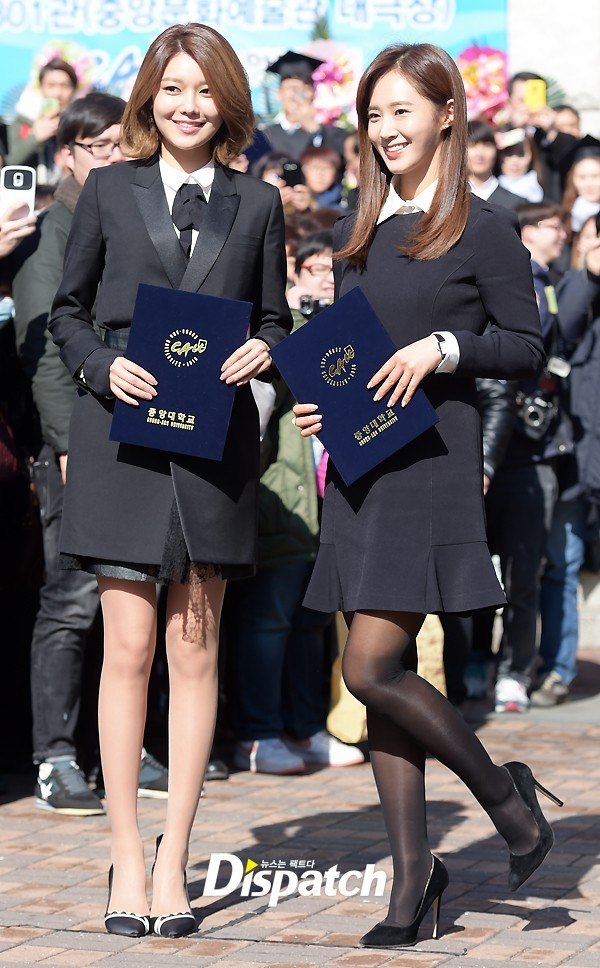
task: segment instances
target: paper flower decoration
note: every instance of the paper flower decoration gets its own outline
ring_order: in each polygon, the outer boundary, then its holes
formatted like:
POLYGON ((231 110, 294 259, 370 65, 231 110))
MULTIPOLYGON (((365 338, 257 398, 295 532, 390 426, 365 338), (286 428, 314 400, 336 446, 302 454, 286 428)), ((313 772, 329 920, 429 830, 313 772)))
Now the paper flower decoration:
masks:
POLYGON ((362 69, 362 55, 359 49, 332 40, 318 39, 306 45, 305 52, 324 61, 313 74, 313 80, 315 84, 315 95, 314 102, 316 118, 320 124, 330 124, 341 119, 354 127, 356 118, 355 111, 356 92, 362 69))
POLYGON ((70 41, 54 40, 46 46, 42 48, 35 58, 32 69, 32 80, 37 83, 37 79, 40 69, 55 58, 65 61, 73 67, 78 79, 78 93, 84 93, 92 86, 94 61, 90 51, 80 45, 70 41))
POLYGON ((54 59, 59 59, 67 62, 74 68, 78 81, 77 97, 85 95, 91 87, 93 82, 94 59, 90 51, 80 45, 73 42, 53 39, 37 53, 33 61, 29 80, 25 86, 20 96, 15 109, 16 114, 32 121, 39 115, 42 101, 38 79, 41 68, 54 59))
POLYGON ((486 117, 491 118, 498 108, 507 100, 507 56, 505 52, 488 47, 471 46, 458 55, 456 61, 465 85, 469 119, 476 117, 486 117))

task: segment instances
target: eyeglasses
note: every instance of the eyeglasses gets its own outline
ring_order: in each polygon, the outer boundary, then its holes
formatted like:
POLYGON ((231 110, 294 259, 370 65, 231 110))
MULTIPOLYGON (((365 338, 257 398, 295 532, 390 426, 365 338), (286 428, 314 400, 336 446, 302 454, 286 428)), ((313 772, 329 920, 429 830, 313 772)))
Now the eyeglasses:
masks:
POLYGON ((562 223, 558 220, 548 221, 542 220, 537 223, 537 227, 550 229, 558 234, 567 232, 566 231, 562 223))
POLYGON ((120 141, 100 141, 87 144, 82 142, 74 141, 71 145, 81 147, 98 160, 105 160, 109 158, 115 149, 120 148, 120 141))
POLYGON ((335 164, 326 162, 310 161, 312 162, 307 162, 302 166, 304 171, 323 174, 328 174, 337 171, 335 164))
POLYGON ((316 263, 311 265, 303 264, 300 268, 305 270, 312 276, 321 276, 323 277, 333 272, 333 268, 331 264, 320 263, 316 263))

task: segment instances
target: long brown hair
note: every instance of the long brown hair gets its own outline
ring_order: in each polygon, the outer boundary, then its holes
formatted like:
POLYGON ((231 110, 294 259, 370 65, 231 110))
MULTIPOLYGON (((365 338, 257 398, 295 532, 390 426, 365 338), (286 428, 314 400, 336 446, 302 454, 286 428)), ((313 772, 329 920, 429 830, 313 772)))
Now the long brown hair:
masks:
POLYGON ((179 53, 186 53, 200 66, 205 75, 223 123, 212 141, 213 160, 225 164, 237 157, 252 140, 255 124, 247 75, 233 48, 225 38, 210 26, 197 23, 170 26, 152 42, 145 56, 136 79, 122 122, 123 140, 129 157, 146 158, 154 154, 160 147, 160 135, 155 124, 152 111, 153 102, 168 62, 179 53))
POLYGON ((466 224, 469 207, 467 176, 467 114, 464 84, 456 65, 448 53, 433 44, 393 44, 378 54, 363 74, 357 91, 357 105, 360 163, 360 187, 358 211, 352 233, 346 245, 336 256, 359 266, 364 265, 375 230, 377 219, 392 178, 379 153, 375 150, 368 137, 368 112, 374 87, 381 77, 394 70, 404 75, 417 90, 441 111, 450 99, 454 99, 454 120, 451 126, 443 130, 439 180, 430 210, 424 215, 401 251, 415 259, 430 260, 442 256, 460 239, 466 224))

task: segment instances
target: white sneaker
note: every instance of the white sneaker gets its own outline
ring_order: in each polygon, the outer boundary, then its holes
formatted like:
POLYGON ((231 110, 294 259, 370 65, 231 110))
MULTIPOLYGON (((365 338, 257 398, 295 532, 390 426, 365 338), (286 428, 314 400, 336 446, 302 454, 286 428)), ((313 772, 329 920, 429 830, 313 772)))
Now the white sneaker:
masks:
POLYGON ((330 766, 351 766, 360 764, 364 762, 364 755, 357 747, 344 744, 325 730, 321 730, 306 740, 298 741, 286 737, 284 741, 288 748, 301 756, 305 764, 314 764, 330 766))
POLYGON ((510 712, 523 713, 528 711, 530 703, 525 686, 517 680, 507 677, 502 677, 498 679, 495 688, 495 712, 510 712))
POLYGON ((248 742, 240 742, 236 744, 234 759, 235 765, 241 769, 270 774, 285 775, 303 773, 305 769, 304 760, 288 748, 278 737, 248 742))

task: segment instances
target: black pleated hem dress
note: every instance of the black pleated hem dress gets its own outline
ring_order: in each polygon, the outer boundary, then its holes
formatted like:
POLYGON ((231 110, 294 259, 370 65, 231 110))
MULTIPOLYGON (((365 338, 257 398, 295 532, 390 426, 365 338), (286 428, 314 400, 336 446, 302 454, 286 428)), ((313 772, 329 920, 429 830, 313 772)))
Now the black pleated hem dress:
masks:
POLYGON ((399 582, 393 587, 386 581, 385 586, 378 585, 372 572, 366 573, 364 569, 357 570, 345 555, 339 555, 335 545, 321 545, 304 602, 305 606, 322 612, 389 611, 419 614, 468 613, 505 605, 506 601, 500 586, 485 542, 473 542, 463 545, 430 547, 424 573, 425 580, 422 590, 416 590, 413 584, 399 582))
MULTIPOLYGON (((467 613, 506 604, 487 546, 484 503, 482 433, 474 378, 432 373, 421 384, 437 413, 440 422, 352 484, 347 486, 330 459, 324 500, 319 551, 304 601, 306 607, 324 612, 387 611, 415 613, 467 613)), ((469 304, 486 319, 476 282, 477 273, 468 236, 445 256, 428 262, 408 259, 400 249, 420 215, 395 215, 377 226, 364 271, 344 263, 337 263, 336 296, 359 285, 399 349, 438 330, 453 329, 469 304)), ((343 246, 338 221, 334 249, 343 246)))

